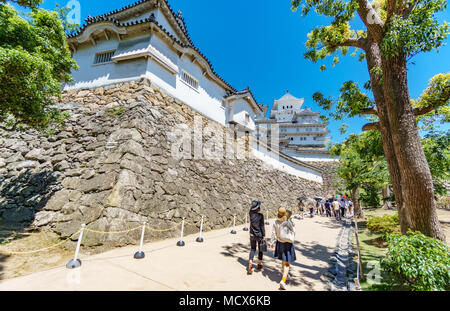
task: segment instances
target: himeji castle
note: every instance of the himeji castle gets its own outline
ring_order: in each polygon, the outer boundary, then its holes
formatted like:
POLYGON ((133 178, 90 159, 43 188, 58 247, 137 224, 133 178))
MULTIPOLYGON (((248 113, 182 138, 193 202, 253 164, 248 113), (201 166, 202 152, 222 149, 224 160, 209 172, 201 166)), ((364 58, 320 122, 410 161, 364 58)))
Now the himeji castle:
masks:
POLYGON ((248 88, 238 91, 223 79, 213 68, 209 60, 192 42, 184 19, 181 12, 175 13, 166 0, 141 0, 125 7, 96 17, 89 16, 79 31, 68 37, 68 44, 80 69, 72 73, 75 82, 65 86, 66 90, 93 88, 145 78, 174 97, 210 119, 228 127, 250 132, 255 130, 254 117, 263 111, 248 88))
POLYGON ((328 136, 331 132, 327 129, 328 124, 319 120, 320 113, 313 112, 311 108, 303 107, 305 100, 304 98, 297 98, 288 92, 280 99, 275 100, 269 118, 264 118, 261 113, 255 123, 262 128, 267 128, 267 140, 271 142, 272 132, 272 125, 277 124, 279 128, 279 139, 280 149, 283 153, 302 161, 333 161, 328 152, 326 147, 330 140, 328 136))
MULTIPOLYGON (((234 131, 253 136, 257 131, 257 120, 263 118, 267 111, 268 107, 258 103, 250 89, 237 90, 224 80, 213 68, 209 60, 192 42, 182 12, 174 13, 167 0, 142 0, 119 9, 95 17, 89 16, 83 26, 75 33, 68 36, 68 44, 80 69, 72 73, 74 79, 73 83, 65 85, 64 90, 74 90, 93 89, 147 78, 152 84, 204 116, 234 131)), ((293 139, 282 147, 289 154, 255 143, 253 154, 272 167, 306 179, 321 182, 323 170, 297 158, 296 149, 289 150, 297 144, 306 148, 310 145, 318 147, 314 149, 316 153, 325 145, 326 128, 317 122, 310 126, 302 126, 309 131, 307 135, 292 135, 288 125, 289 113, 300 115, 302 123, 307 124, 306 117, 318 117, 310 111, 300 111, 303 101, 299 101, 289 94, 278 101, 272 113, 273 121, 282 124, 284 137, 293 139), (307 137, 316 134, 312 139, 302 141, 303 137, 307 137), (318 134, 319 129, 323 135, 318 134)))

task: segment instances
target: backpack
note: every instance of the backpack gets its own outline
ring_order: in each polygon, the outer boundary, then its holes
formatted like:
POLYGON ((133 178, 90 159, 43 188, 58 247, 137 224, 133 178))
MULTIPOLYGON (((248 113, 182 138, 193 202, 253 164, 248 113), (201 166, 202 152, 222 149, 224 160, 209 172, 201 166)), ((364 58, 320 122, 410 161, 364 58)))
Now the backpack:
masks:
POLYGON ((290 224, 286 224, 290 221, 289 220, 280 225, 280 239, 283 241, 290 241, 290 243, 294 243, 295 239, 295 227, 293 231, 292 229, 291 231, 290 224))

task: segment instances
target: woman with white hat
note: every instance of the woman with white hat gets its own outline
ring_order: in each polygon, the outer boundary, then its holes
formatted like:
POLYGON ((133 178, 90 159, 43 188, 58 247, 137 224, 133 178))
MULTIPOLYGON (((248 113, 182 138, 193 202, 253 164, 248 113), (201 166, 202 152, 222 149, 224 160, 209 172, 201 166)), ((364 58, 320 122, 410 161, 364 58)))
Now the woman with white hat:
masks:
POLYGON ((274 257, 280 259, 282 262, 282 271, 283 275, 280 284, 280 289, 285 290, 286 288, 286 283, 289 272, 290 264, 296 261, 296 257, 294 245, 295 237, 295 227, 291 219, 292 212, 288 211, 284 208, 279 208, 276 221, 274 223, 271 241, 272 243, 271 247, 272 249, 276 240, 276 244, 274 253, 274 257))

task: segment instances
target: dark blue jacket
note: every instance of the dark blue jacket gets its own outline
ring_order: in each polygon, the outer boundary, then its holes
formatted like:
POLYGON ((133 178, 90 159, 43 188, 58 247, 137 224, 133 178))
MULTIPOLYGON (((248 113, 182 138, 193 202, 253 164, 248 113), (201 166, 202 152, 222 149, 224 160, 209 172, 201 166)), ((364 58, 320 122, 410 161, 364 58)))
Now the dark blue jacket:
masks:
POLYGON ((250 212, 250 235, 253 237, 261 238, 265 237, 265 231, 264 218, 263 214, 262 214, 258 212, 250 212))

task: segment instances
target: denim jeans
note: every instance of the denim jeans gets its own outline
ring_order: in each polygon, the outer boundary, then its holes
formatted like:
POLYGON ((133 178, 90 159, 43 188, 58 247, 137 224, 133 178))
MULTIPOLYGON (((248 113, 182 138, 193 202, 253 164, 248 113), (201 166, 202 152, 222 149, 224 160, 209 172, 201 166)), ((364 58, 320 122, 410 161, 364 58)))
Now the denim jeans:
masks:
POLYGON ((261 250, 261 243, 263 239, 262 238, 254 237, 250 237, 251 249, 249 260, 253 260, 256 253, 257 245, 258 247, 258 252, 259 250, 258 256, 258 260, 262 260, 263 258, 263 253, 261 250))

